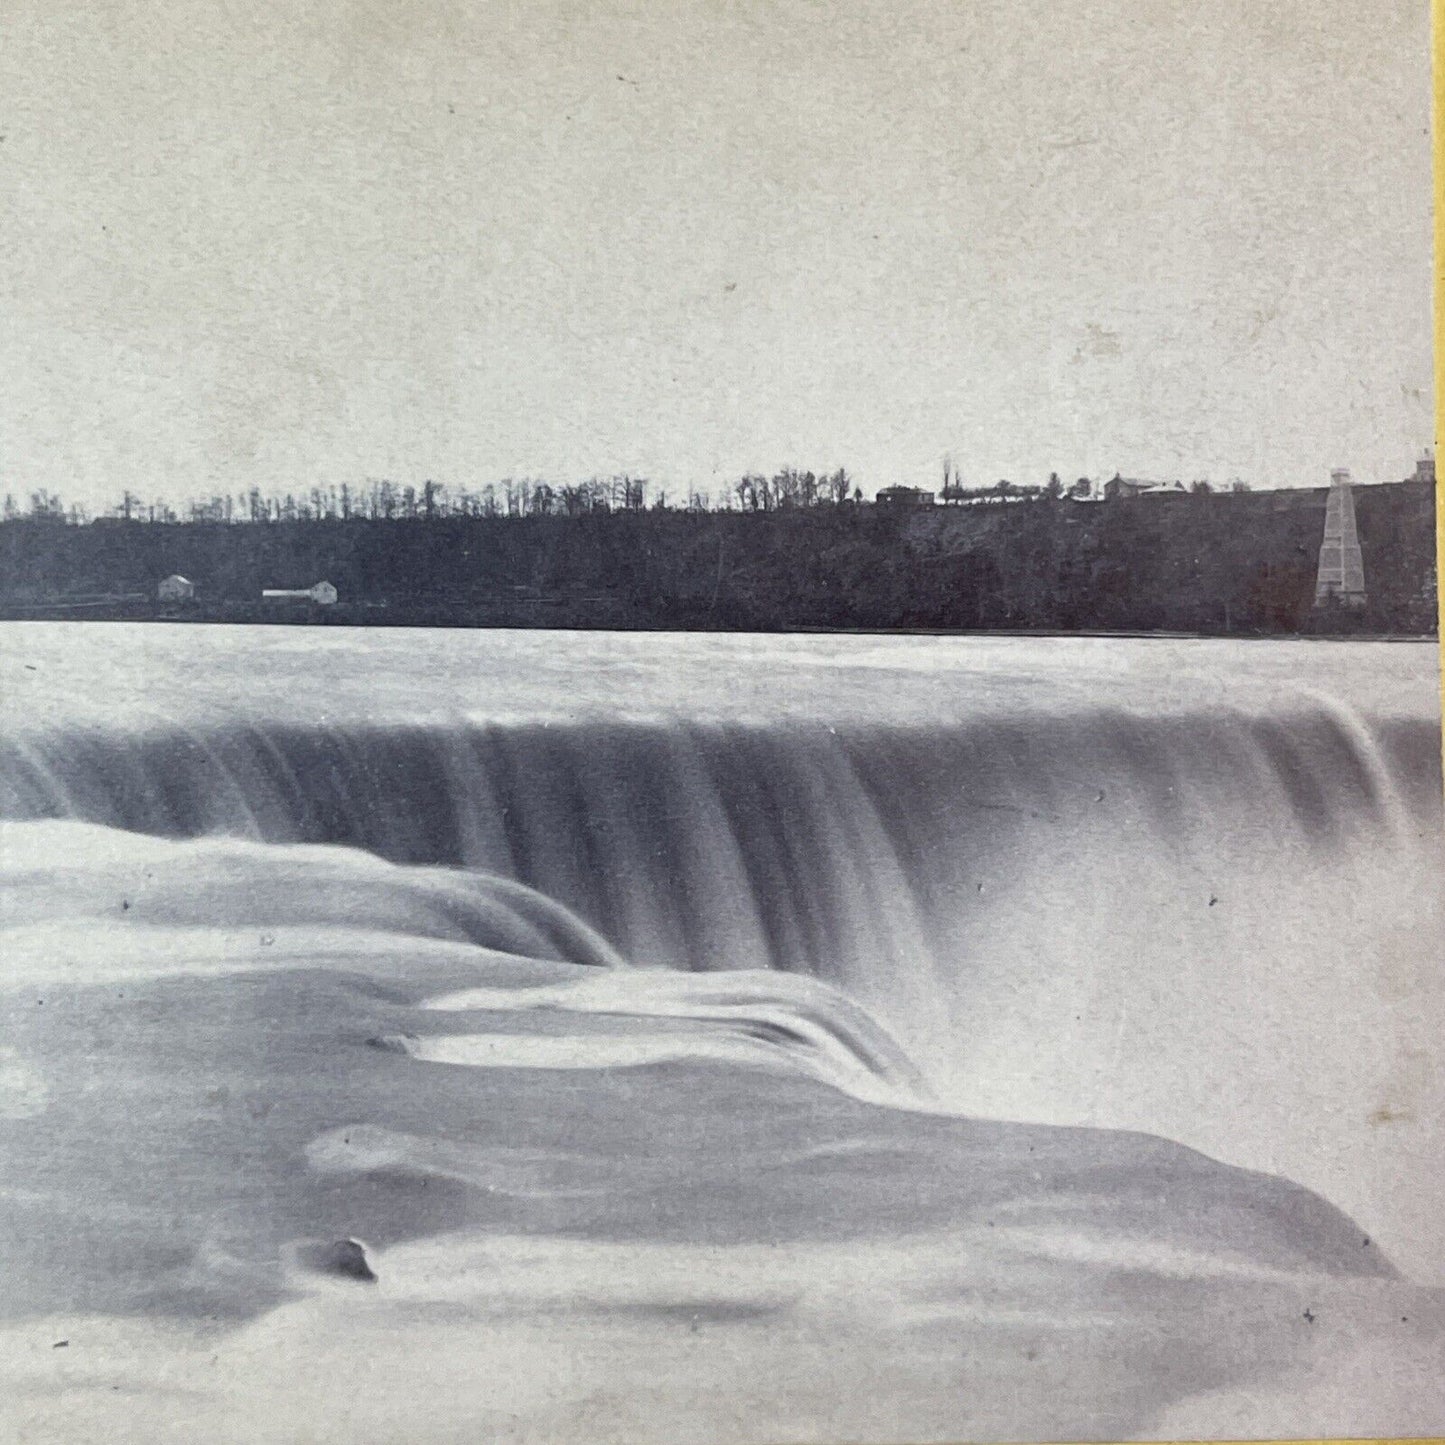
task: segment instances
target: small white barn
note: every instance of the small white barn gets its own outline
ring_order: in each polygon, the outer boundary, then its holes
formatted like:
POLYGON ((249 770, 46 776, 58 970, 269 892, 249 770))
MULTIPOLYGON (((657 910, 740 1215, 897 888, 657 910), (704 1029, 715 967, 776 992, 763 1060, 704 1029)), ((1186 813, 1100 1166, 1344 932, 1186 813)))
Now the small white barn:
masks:
POLYGON ((262 600, 308 601, 325 607, 335 604, 338 599, 337 589, 328 581, 323 580, 308 588, 292 589, 262 589, 262 600))
POLYGON ((157 588, 158 599, 163 602, 176 602, 193 599, 195 594, 195 584, 189 579, 179 574, 172 574, 161 580, 157 588))

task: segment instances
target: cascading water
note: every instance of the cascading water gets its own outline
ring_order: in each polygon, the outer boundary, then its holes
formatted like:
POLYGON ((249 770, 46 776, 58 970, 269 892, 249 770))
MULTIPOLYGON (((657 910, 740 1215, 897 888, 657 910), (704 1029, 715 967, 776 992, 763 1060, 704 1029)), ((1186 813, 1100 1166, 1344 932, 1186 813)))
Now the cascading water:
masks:
MULTIPOLYGON (((884 1189, 890 1149, 948 1176, 948 1149, 921 1144, 961 1116, 1148 1131, 1309 1186, 1352 1215, 1392 1260, 1425 1277, 1438 1260, 1439 1091, 1422 1066, 1445 1010, 1436 968, 1442 916, 1438 693, 1427 648, 1077 642, 347 635, 35 626, 8 653, 0 780, 8 988, 138 989, 169 1027, 181 985, 250 980, 214 1017, 192 999, 185 1068, 259 1008, 255 1045, 287 1073, 290 1030, 355 1035, 320 1113, 295 1127, 307 1185, 242 1243, 211 1237, 212 1266, 186 1265, 212 1308, 220 1275, 256 1282, 265 1262, 335 1207, 356 1178, 411 1201, 389 1257, 473 1218, 462 1197, 486 1190, 500 1234, 624 1238, 641 1250, 677 1243, 684 1215, 705 1239, 733 1239, 714 1202, 745 1188, 722 1161, 777 1126, 789 1141, 760 1167, 778 1229, 799 1189, 847 1238, 870 1217, 931 1229, 947 1210, 904 1162, 910 1200, 823 1206, 813 1174, 847 1170, 847 1191, 884 1189), (532 1079, 541 1092, 595 1089, 629 1116, 592 1118, 622 1153, 609 1164, 557 1135, 550 1105, 517 1102, 505 1142, 437 1137, 422 1102, 366 1113, 376 1071, 391 1079, 532 1079), (912 1142, 829 1141, 828 1126, 785 1129, 801 1088, 821 1085, 891 1118, 912 1142), (656 1071, 710 1080, 667 1130, 631 1119, 656 1071), (85 657, 116 684, 102 704, 83 684, 85 657), (618 1222, 644 1193, 654 1235, 618 1222), (396 1180, 430 1178, 426 1207, 396 1180)), ((1258 1221, 1187 1238, 1149 1226, 1129 1246, 1076 1228, 1102 1188, 1093 1162, 1040 1202, 1069 1250, 1165 1252, 1176 1275, 1238 1249, 1250 1268, 1364 1269, 1309 1205, 1273 1244, 1258 1221)), ((59 1110, 22 1039, 0 1081, 0 1118, 59 1110)))

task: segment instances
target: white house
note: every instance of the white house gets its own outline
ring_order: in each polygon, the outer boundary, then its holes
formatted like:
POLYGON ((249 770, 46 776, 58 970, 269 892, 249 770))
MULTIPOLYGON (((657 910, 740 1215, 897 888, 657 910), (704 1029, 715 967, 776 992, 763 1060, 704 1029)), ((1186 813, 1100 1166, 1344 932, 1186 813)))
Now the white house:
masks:
POLYGON ((880 489, 876 495, 876 503, 885 506, 931 506, 935 504, 935 492, 911 486, 895 485, 880 489))
POLYGON ((1147 495, 1178 495, 1187 491, 1182 481, 1166 482, 1124 478, 1117 474, 1104 484, 1104 496, 1107 501, 1130 500, 1147 495))
POLYGON ((195 583, 180 574, 172 574, 161 580, 157 588, 158 600, 165 602, 177 602, 195 598, 195 583))
POLYGON ((265 600, 284 600, 307 601, 320 605, 327 606, 335 604, 338 599, 337 589, 328 581, 323 580, 308 588, 300 589, 263 589, 261 597, 265 600))

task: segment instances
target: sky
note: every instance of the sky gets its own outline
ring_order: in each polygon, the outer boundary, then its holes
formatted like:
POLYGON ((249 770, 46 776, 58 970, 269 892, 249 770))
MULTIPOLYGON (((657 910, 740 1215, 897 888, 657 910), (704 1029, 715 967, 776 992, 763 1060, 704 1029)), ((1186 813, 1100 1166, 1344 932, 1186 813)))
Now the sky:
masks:
POLYGON ((671 492, 722 489, 744 471, 847 466, 867 490, 897 482, 937 485, 946 454, 970 484, 1113 475, 1320 486, 1337 465, 1364 481, 1398 480, 1432 438, 1428 0, 593 0, 85 0, 6 0, 0 47, 0 489, 22 497, 39 487, 97 509, 130 490, 150 499, 388 479, 477 485, 511 476, 566 481, 630 471, 671 492))

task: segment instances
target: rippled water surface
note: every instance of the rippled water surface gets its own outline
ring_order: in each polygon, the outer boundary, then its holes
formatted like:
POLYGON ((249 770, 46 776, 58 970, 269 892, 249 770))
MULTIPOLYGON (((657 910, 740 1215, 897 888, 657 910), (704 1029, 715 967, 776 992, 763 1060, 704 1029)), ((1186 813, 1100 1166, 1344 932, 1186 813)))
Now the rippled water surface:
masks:
POLYGON ((73 1438, 207 1438, 766 1440, 1405 1432, 1439 1426, 1441 1198, 1442 863, 1437 655, 1424 645, 1029 639, 785 638, 12 624, 0 629, 0 1008, 0 1272, 1 1405, 73 1438))

